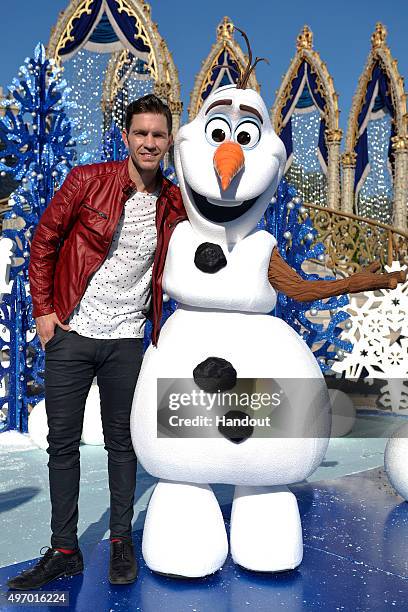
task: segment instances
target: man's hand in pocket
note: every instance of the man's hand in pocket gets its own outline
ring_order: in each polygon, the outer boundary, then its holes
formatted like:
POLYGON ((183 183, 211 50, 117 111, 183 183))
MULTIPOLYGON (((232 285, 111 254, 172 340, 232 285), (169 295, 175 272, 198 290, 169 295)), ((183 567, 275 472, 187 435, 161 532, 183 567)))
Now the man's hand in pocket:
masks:
POLYGON ((37 332, 43 351, 46 343, 54 336, 55 332, 55 327, 58 326, 64 330, 69 331, 71 327, 60 322, 55 312, 50 314, 41 316, 36 318, 35 320, 37 332))

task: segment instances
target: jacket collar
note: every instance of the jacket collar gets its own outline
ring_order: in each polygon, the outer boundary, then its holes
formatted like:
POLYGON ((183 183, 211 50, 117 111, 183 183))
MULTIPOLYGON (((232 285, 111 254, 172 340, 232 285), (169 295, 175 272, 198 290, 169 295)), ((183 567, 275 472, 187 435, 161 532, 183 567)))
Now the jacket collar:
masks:
MULTIPOLYGON (((125 195, 129 195, 135 191, 136 186, 131 179, 129 174, 128 165, 129 157, 119 162, 119 168, 118 173, 120 181, 122 185, 122 190, 125 195)), ((167 179, 163 174, 161 168, 159 168, 158 173, 159 178, 161 182, 161 186, 160 191, 159 198, 166 194, 169 189, 173 186, 172 182, 167 179)))

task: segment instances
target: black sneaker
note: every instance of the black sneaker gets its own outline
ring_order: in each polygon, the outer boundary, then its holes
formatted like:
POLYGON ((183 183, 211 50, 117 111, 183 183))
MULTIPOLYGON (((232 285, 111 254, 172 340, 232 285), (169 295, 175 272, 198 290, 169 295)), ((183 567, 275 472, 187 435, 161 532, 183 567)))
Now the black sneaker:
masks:
POLYGON ((74 553, 68 554, 60 552, 54 548, 46 547, 48 549, 40 560, 32 567, 24 571, 17 576, 8 580, 7 584, 10 589, 23 590, 29 590, 38 588, 57 578, 64 576, 72 576, 83 572, 83 559, 81 551, 78 548, 74 553))
POLYGON ((136 580, 138 572, 138 565, 134 553, 133 544, 127 540, 111 541, 110 552, 110 557, 109 580, 111 584, 131 584, 136 580))

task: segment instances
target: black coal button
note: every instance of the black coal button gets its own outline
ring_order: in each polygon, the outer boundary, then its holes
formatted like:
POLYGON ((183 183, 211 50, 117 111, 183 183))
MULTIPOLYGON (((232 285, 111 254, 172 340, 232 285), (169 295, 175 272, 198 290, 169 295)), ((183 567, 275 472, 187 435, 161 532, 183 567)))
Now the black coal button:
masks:
POLYGON ((208 393, 214 393, 218 391, 224 391, 232 389, 235 386, 237 377, 237 373, 231 363, 224 359, 212 356, 207 358, 207 359, 196 366, 193 371, 193 378, 198 387, 208 393))
POLYGON ((254 429, 252 425, 246 424, 244 420, 249 416, 243 412, 236 410, 232 410, 225 414, 224 419, 225 423, 221 422, 218 427, 219 432, 227 439, 236 444, 241 443, 252 436, 254 429), (231 424, 228 422, 231 421, 231 424))
POLYGON ((198 269, 203 272, 212 274, 217 272, 227 265, 227 260, 220 245, 212 243, 206 242, 199 245, 195 253, 194 262, 198 269))

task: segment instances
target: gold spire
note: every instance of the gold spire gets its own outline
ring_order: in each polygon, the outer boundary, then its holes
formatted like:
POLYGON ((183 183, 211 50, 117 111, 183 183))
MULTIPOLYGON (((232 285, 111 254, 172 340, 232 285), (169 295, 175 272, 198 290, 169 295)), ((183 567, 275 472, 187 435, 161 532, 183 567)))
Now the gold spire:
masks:
POLYGON ((149 4, 144 0, 141 0, 142 7, 141 5, 142 10, 149 19, 151 15, 151 8, 149 4))
POLYGON ((312 50, 313 46, 313 34, 309 27, 306 25, 304 25, 303 29, 297 37, 297 50, 306 49, 312 50))
POLYGON ((234 25, 233 24, 230 18, 226 16, 225 15, 223 19, 220 23, 217 28, 217 39, 219 40, 228 39, 232 40, 233 36, 234 25))
POLYGON ((380 22, 377 22, 375 31, 374 32, 371 37, 372 49, 376 49, 380 47, 384 47, 386 43, 386 39, 387 33, 386 27, 380 22))

